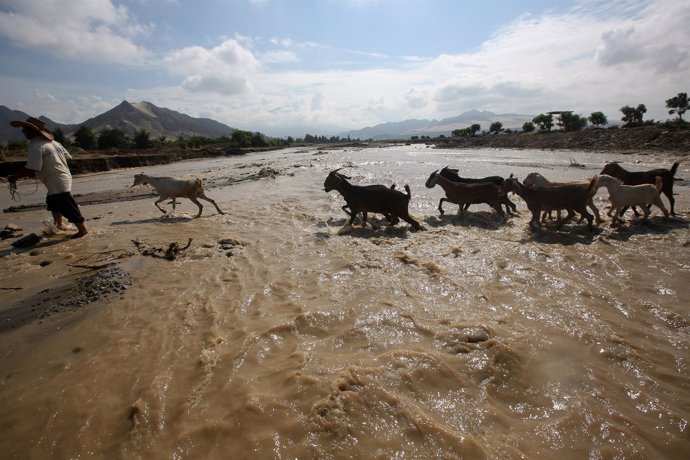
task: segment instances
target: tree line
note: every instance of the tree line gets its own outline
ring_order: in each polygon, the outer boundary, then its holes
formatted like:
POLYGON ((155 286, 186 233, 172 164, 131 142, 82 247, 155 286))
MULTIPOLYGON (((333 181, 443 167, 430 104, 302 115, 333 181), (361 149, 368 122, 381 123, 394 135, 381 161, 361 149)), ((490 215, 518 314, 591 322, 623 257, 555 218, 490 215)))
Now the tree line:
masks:
MULTIPOLYGON (((57 127, 51 131, 56 141, 67 147, 74 146, 86 150, 135 149, 148 149, 165 146, 173 146, 183 148, 199 148, 203 146, 219 144, 233 148, 286 146, 287 142, 282 139, 270 139, 261 133, 241 130, 235 130, 230 137, 224 136, 213 138, 198 135, 188 136, 180 135, 175 139, 169 139, 165 136, 154 137, 145 129, 137 129, 130 138, 123 130, 116 128, 106 128, 96 134, 92 128, 83 125, 69 138, 65 135, 61 128, 57 127)), ((22 149, 27 147, 29 141, 21 140, 8 143, 8 150, 22 149)))
MULTIPOLYGON (((523 123, 522 132, 532 132, 537 129, 541 132, 550 132, 556 124, 563 130, 567 132, 578 131, 586 127, 588 123, 596 127, 602 127, 608 124, 607 116, 602 111, 592 112, 588 118, 571 112, 571 111, 541 113, 530 121, 523 123)), ((644 114, 648 111, 644 104, 640 104, 635 107, 627 106, 621 107, 623 127, 634 127, 649 124, 655 124, 654 120, 643 121, 644 114)), ((684 124, 683 116, 689 108, 687 93, 679 93, 678 95, 666 100, 669 115, 677 114, 676 122, 684 124)), ((468 127, 452 131, 452 137, 467 137, 476 136, 481 130, 480 124, 473 124, 468 127)), ((511 132, 511 130, 504 130, 501 122, 494 122, 489 126, 488 134, 498 134, 502 132, 511 132)))

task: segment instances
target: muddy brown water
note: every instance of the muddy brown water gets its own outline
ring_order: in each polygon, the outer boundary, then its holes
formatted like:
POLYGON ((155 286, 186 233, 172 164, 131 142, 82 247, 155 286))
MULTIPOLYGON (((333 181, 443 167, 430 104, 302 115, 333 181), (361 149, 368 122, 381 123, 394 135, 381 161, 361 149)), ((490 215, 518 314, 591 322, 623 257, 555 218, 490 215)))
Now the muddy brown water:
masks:
MULTIPOLYGON (((474 177, 538 171, 551 180, 582 179, 598 172, 607 160, 618 159, 631 171, 671 166, 672 157, 502 150, 458 151, 399 145, 389 148, 323 151, 295 150, 186 162, 145 169, 151 175, 203 175, 208 193, 228 213, 220 215, 206 202, 202 219, 191 219, 197 208, 184 199, 172 216, 163 217, 150 199, 83 205, 91 233, 79 241, 49 235, 37 249, 13 250, 6 239, 0 246, 0 321, 13 321, 17 306, 38 309, 39 299, 60 304, 75 285, 95 271, 89 267, 112 263, 129 277, 127 287, 113 292, 106 281, 101 298, 39 316, 0 333, 0 447, 3 458, 420 458, 574 458, 685 458, 690 450, 690 232, 690 190, 685 180, 676 183, 676 219, 665 220, 656 209, 647 225, 629 221, 619 230, 604 225, 592 233, 576 223, 534 234, 528 228, 529 213, 520 197, 512 196, 521 216, 501 221, 486 205, 474 205, 466 216, 456 216, 456 205, 445 204, 445 217, 436 210, 442 191, 423 187, 431 171, 449 164, 474 177), (340 195, 322 191, 327 172, 343 165, 355 184, 411 185, 411 212, 427 230, 414 233, 404 221, 393 229, 342 229, 345 219, 340 195), (191 238, 193 244, 173 262, 140 254, 131 240, 163 248, 176 241, 182 246, 191 238), (267 166, 279 174, 257 179, 267 166), (569 167, 572 158, 584 168, 569 167)), ((75 177, 74 193, 122 192, 140 169, 75 177)), ((3 225, 12 222, 39 234, 49 213, 39 209, 2 215, 3 225)), ((20 185, 24 205, 42 201, 45 191, 28 181, 20 185)), ((677 177, 689 179, 687 163, 681 165, 677 177)), ((601 209, 606 204, 603 188, 595 200, 601 209)), ((2 208, 15 204, 3 195, 2 208)))

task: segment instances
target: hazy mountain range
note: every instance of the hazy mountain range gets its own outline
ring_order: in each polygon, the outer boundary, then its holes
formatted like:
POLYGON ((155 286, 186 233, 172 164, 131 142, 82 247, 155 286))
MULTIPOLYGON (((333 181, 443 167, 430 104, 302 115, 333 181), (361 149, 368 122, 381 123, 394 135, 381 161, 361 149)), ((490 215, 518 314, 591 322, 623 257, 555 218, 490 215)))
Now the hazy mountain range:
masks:
POLYGON ((434 137, 440 135, 449 136, 453 130, 466 128, 476 123, 480 125, 483 130, 488 130, 490 125, 495 122, 501 122, 504 129, 521 129, 524 123, 533 119, 534 115, 507 114, 498 114, 487 111, 469 110, 457 116, 440 120, 412 119, 399 122, 392 122, 380 124, 375 126, 346 132, 344 136, 348 135, 353 139, 408 139, 412 136, 427 136, 434 137))
MULTIPOLYGON (((124 101, 112 109, 78 124, 63 124, 42 116, 38 117, 47 123, 48 129, 60 128, 69 137, 81 126, 89 126, 96 134, 105 129, 118 128, 131 137, 137 129, 145 129, 153 138, 165 136, 169 139, 174 139, 181 135, 187 137, 197 135, 207 137, 231 136, 236 129, 208 118, 196 118, 165 108, 158 107, 148 102, 131 103, 124 101)), ((412 136, 427 136, 434 137, 442 134, 449 136, 453 130, 465 128, 477 123, 486 131, 493 122, 502 122, 503 128, 520 129, 524 123, 532 119, 533 115, 505 114, 497 114, 486 111, 471 110, 454 117, 438 120, 413 119, 397 122, 384 123, 371 127, 339 133, 341 137, 361 140, 374 139, 408 139, 412 136)), ((21 130, 9 126, 10 120, 24 120, 31 115, 0 105, 0 143, 5 144, 9 141, 24 139, 21 130)), ((293 137, 300 138, 308 133, 295 133, 293 137)))

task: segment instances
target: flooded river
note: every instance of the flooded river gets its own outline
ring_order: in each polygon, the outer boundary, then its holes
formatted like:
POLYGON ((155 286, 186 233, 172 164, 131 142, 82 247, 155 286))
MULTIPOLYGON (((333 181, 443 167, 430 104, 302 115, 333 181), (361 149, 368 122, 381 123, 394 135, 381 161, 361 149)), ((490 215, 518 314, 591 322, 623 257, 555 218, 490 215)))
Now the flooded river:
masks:
MULTIPOLYGON (((2 458, 239 459, 243 458, 654 459, 686 458, 690 449, 690 163, 682 163, 676 176, 676 218, 666 220, 655 208, 648 224, 628 221, 623 228, 610 228, 607 222, 593 232, 575 222, 533 233, 524 201, 511 194, 521 215, 502 220, 486 205, 473 205, 464 216, 456 215, 457 206, 446 203, 444 217, 436 211, 443 190, 423 187, 430 172, 449 164, 468 177, 539 172, 551 180, 583 179, 599 172, 606 161, 619 159, 629 171, 671 166, 675 158, 558 152, 441 150, 415 145, 372 149, 294 150, 186 162, 146 168, 147 175, 203 175, 207 192, 227 214, 221 215, 206 201, 201 219, 191 219, 198 209, 184 198, 171 216, 163 217, 150 198, 82 206, 91 233, 79 241, 53 234, 35 249, 13 250, 5 239, 0 248, 0 432, 2 458), (411 185, 410 212, 426 230, 415 232, 404 221, 392 229, 345 229, 344 201, 336 191, 325 193, 322 184, 329 171, 341 167, 355 184, 411 185), (174 241, 182 247, 193 242, 173 260, 151 256, 140 247, 166 249, 174 241), (107 266, 112 275, 82 283, 107 266), (97 295, 70 302, 81 290, 95 291, 97 295)), ((75 177, 73 193, 120 192, 130 186, 139 168, 75 177)), ((2 226, 12 222, 39 234, 50 213, 38 210, 2 214, 2 226)), ((42 202, 46 190, 24 180, 20 205, 42 202)), ((608 192, 601 188, 594 202, 603 209, 608 192)), ((6 208, 13 204, 5 192, 0 203, 6 208)))

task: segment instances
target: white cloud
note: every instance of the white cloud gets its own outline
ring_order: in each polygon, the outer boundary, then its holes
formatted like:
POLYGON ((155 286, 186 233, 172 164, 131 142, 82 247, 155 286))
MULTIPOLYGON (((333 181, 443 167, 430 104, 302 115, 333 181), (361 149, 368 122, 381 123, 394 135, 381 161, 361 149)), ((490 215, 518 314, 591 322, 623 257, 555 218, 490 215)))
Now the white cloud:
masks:
POLYGON ((110 62, 122 64, 142 64, 152 57, 146 50, 134 42, 135 37, 149 34, 152 27, 136 23, 125 6, 116 6, 109 0, 66 0, 58 1, 24 0, 5 0, 0 8, 0 34, 20 47, 36 50, 73 60, 110 62))
POLYGON ((210 92, 225 95, 233 95, 245 93, 251 90, 250 76, 256 72, 259 67, 259 62, 250 50, 244 47, 236 39, 228 39, 216 47, 209 49, 199 46, 187 47, 170 53, 163 59, 170 72, 176 74, 185 76, 181 87, 193 92, 210 92))
POLYGON ((186 77, 182 84, 183 89, 193 92, 213 92, 224 95, 232 95, 244 93, 249 91, 249 84, 246 78, 230 75, 194 75, 186 77))
POLYGON ((287 50, 273 50, 260 55, 261 62, 268 64, 281 63, 292 63, 299 62, 299 58, 294 52, 287 50))
MULTIPOLYGON (((552 110, 573 110, 584 115, 601 110, 612 119, 619 118, 619 107, 644 103, 648 108, 647 118, 666 119, 664 100, 688 89, 687 77, 690 73, 690 4, 669 0, 613 2, 587 2, 567 13, 520 17, 506 25, 473 51, 422 58, 406 55, 402 49, 398 58, 374 53, 360 53, 287 38, 260 39, 236 34, 213 47, 185 46, 152 60, 177 79, 177 85, 133 89, 127 93, 128 100, 144 100, 198 117, 206 113, 231 126, 283 136, 309 133, 337 134, 341 130, 412 118, 445 118, 470 109, 536 114, 552 110), (318 67, 308 59, 315 55, 327 55, 331 70, 281 70, 301 66, 318 67), (369 67, 352 70, 342 62, 356 55, 371 57, 369 67)), ((128 11, 105 0, 75 0, 51 3, 32 0, 4 0, 0 12, 0 34, 25 46, 68 55, 63 49, 74 42, 72 53, 94 53, 100 38, 103 58, 114 62, 141 59, 148 54, 134 40, 151 29, 137 24, 128 11), (66 37, 54 37, 42 32, 54 15, 66 24, 66 37), (58 3, 64 11, 56 12, 53 5, 58 3)), ((71 107, 57 98, 56 107, 71 107)), ((103 104, 122 99, 104 97, 103 104)), ((56 93, 53 89, 41 91, 43 95, 56 93)))
POLYGON ((313 95, 311 102, 311 110, 314 111, 319 110, 323 108, 323 99, 324 101, 323 95, 319 92, 318 92, 313 95))
POLYGON ((420 90, 413 88, 405 93, 405 98, 407 102, 408 107, 414 109, 418 109, 423 107, 428 104, 428 94, 425 90, 420 90))
POLYGON ((645 16, 628 25, 605 32, 596 53, 597 60, 603 66, 615 66, 625 64, 635 64, 645 69, 653 69, 656 73, 687 71, 690 67, 690 47, 687 43, 690 39, 690 32, 687 25, 690 21, 690 6, 678 4, 673 5, 663 1, 648 6, 641 14, 645 16))
POLYGON ((435 98, 441 113, 457 113, 459 109, 476 108, 500 112, 538 113, 551 110, 570 109, 586 114, 602 109, 614 119, 622 105, 642 103, 655 108, 650 117, 664 118, 664 100, 685 89, 690 59, 690 29, 685 25, 689 19, 690 5, 663 0, 646 4, 644 8, 597 10, 598 3, 591 4, 593 9, 582 8, 560 15, 549 14, 541 17, 522 17, 505 27, 473 53, 461 55, 443 55, 424 67, 438 77, 435 98))

